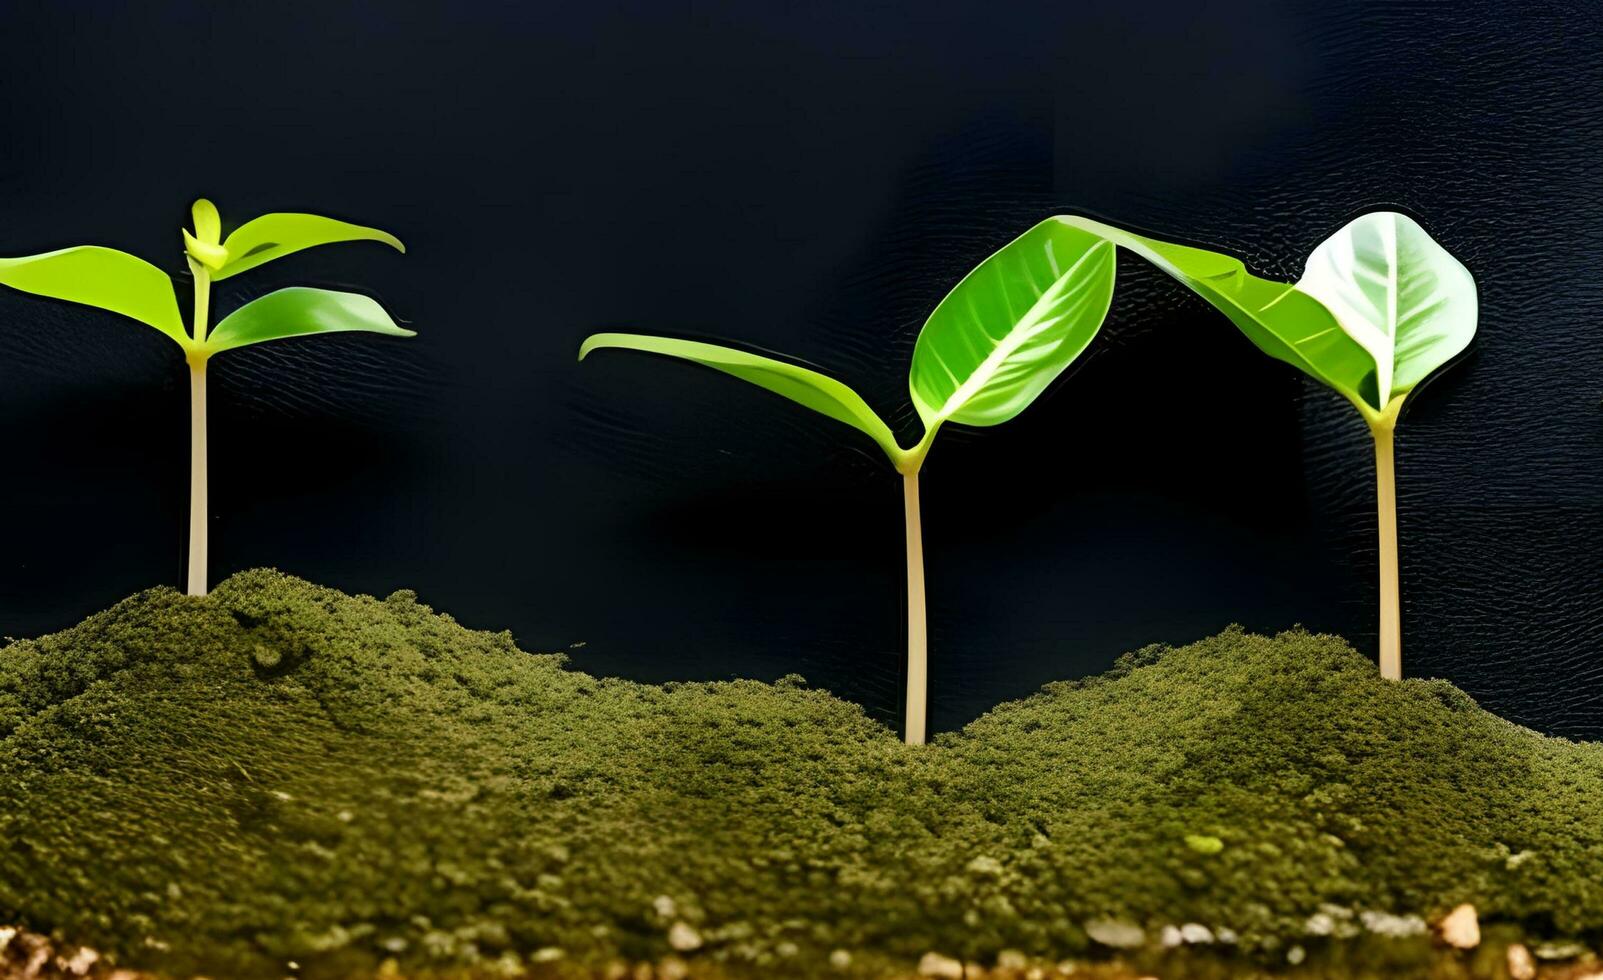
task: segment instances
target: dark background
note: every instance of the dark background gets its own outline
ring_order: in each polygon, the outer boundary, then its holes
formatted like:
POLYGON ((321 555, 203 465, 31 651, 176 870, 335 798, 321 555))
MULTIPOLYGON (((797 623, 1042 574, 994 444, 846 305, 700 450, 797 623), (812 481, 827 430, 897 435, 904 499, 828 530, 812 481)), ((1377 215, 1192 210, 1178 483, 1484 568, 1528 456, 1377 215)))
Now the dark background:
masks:
MULTIPOLYGON (((1603 737, 1603 75, 1597 3, 665 3, 6 4, 0 43, 0 255, 101 242, 182 270, 178 229, 194 195, 211 195, 229 227, 268 209, 324 212, 396 231, 410 246, 404 257, 372 244, 314 250, 221 284, 218 312, 275 287, 304 282, 369 290, 421 333, 414 341, 356 335, 259 346, 213 365, 213 577, 266 564, 353 592, 410 589, 471 626, 512 630, 527 650, 569 649, 582 670, 647 679, 803 675, 894 723, 901 704, 902 564, 900 483, 864 437, 765 393, 699 369, 621 352, 573 362, 586 332, 619 326, 742 343, 803 358, 855 386, 912 443, 919 431, 906 394, 906 365, 921 319, 968 268, 1041 216, 1071 210, 1242 254, 1257 272, 1295 279, 1312 246, 1359 212, 1385 206, 1411 212, 1477 276, 1483 309, 1474 353, 1413 397, 1398 438, 1406 671, 1449 678, 1504 716, 1559 734, 1603 737)), ((942 431, 923 474, 935 728, 949 729, 1046 681, 1101 671, 1121 652, 1154 641, 1187 642, 1235 622, 1269 632, 1302 623, 1375 648, 1373 470, 1367 433, 1351 407, 1253 350, 1224 319, 1139 262, 1122 257, 1115 311, 1091 355, 1024 415, 998 429, 942 431)), ((155 331, 115 316, 6 292, 0 295, 0 634, 57 630, 139 588, 182 580, 187 482, 187 389, 178 351, 155 331)))

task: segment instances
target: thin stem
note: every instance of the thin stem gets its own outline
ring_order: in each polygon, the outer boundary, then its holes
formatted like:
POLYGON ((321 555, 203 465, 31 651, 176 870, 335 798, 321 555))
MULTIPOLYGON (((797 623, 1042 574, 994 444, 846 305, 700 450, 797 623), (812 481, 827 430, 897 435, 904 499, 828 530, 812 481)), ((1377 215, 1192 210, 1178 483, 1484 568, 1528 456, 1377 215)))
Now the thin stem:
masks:
POLYGON ((186 257, 192 273, 194 284, 194 301, 193 338, 196 345, 204 343, 209 327, 209 296, 211 283, 210 270, 192 257, 186 257))
POLYGON ((1379 544, 1379 664, 1381 677, 1394 680, 1401 680, 1400 609, 1393 428, 1389 425, 1376 425, 1371 427, 1375 442, 1379 544))
POLYGON ((904 475, 904 489, 906 528, 907 600, 907 678, 905 712, 906 719, 905 740, 908 744, 924 744, 926 740, 927 692, 927 642, 924 573, 917 471, 904 475))
POLYGON ((195 346, 187 357, 190 373, 191 429, 190 507, 187 589, 189 596, 205 596, 208 591, 208 487, 206 397, 206 374, 207 354, 199 347, 205 342, 209 326, 209 296, 211 280, 207 267, 190 257, 189 264, 194 280, 194 307, 193 338, 195 346))
POLYGON ((196 358, 190 361, 191 431, 190 510, 187 591, 191 596, 205 596, 208 590, 208 510, 206 392, 206 359, 196 358))

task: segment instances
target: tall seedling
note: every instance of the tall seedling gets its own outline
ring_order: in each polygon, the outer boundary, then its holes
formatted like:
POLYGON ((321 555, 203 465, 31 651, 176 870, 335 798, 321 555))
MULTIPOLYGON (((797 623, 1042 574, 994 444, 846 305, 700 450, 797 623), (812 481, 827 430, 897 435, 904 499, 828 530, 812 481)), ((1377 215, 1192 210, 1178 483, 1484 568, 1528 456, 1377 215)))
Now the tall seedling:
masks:
POLYGON ((187 588, 190 595, 204 595, 208 588, 206 370, 209 358, 221 352, 270 340, 308 334, 361 331, 407 337, 415 334, 398 326, 375 300, 359 294, 307 287, 284 287, 242 306, 210 327, 210 284, 278 258, 316 245, 366 240, 383 242, 403 252, 402 242, 385 232, 311 214, 275 213, 252 219, 222 239, 220 215, 212 203, 202 198, 192 206, 193 230, 182 232, 194 291, 192 330, 187 334, 170 277, 159 268, 131 254, 100 246, 78 246, 20 258, 0 258, 0 286, 110 310, 152 326, 180 346, 189 369, 191 397, 191 493, 187 588))
POLYGON ((1222 254, 1145 237, 1089 219, 1073 217, 1064 220, 1141 255, 1219 309, 1262 351, 1297 367, 1345 396, 1366 420, 1374 440, 1377 480, 1380 588, 1380 671, 1386 678, 1401 678, 1400 610, 1393 435, 1405 398, 1431 373, 1465 350, 1477 328, 1477 292, 1471 273, 1410 218, 1395 212, 1376 212, 1356 218, 1316 248, 1308 258, 1302 278, 1294 284, 1267 280, 1249 274, 1240 260, 1222 254))
POLYGON ((923 437, 910 449, 901 448, 886 423, 849 387, 820 373, 775 359, 715 345, 660 337, 615 333, 593 334, 581 347, 579 359, 600 348, 625 348, 671 356, 713 368, 769 390, 861 431, 877 444, 903 479, 906 535, 908 636, 905 741, 922 744, 926 737, 927 645, 918 474, 938 429, 947 422, 987 427, 1011 419, 1029 405, 1088 345, 1105 319, 1114 286, 1113 248, 1099 236, 1051 218, 1034 227, 974 268, 936 307, 917 338, 909 375, 911 398, 924 427, 923 437))

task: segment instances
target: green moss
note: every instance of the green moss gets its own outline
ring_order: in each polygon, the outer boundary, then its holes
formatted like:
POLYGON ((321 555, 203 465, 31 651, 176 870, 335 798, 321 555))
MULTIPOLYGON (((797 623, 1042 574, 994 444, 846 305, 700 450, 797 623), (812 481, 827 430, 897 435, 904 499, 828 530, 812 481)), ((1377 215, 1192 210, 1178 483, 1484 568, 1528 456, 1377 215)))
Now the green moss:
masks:
POLYGON ((1307 933, 1377 912, 1433 917, 1459 901, 1541 935, 1596 937, 1603 929, 1603 747, 1546 738, 1495 718, 1445 682, 1387 683, 1340 639, 1293 631, 1272 639, 1233 631, 1183 648, 1138 651, 1101 679, 1052 685, 926 747, 908 747, 857 708, 798 681, 649 685, 593 678, 516 648, 509 635, 469 631, 400 592, 384 600, 351 597, 272 572, 237 574, 204 600, 153 589, 62 633, 0 648, 0 912, 139 964, 233 976, 347 975, 390 957, 418 969, 564 956, 561 964, 656 958, 694 937, 697 956, 755 975, 830 973, 829 953, 844 948, 863 972, 933 951, 990 962, 1004 948, 1054 958, 1094 949, 1086 926, 1198 924, 1236 932, 1242 956, 1281 957, 1292 943, 1353 955, 1307 933))

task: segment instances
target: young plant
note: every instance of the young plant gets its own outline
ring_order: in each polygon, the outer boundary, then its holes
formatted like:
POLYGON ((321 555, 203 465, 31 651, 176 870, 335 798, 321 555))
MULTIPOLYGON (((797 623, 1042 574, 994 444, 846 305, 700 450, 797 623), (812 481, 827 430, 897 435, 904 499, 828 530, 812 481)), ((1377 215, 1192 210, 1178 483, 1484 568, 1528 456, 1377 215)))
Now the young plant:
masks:
POLYGON ((1355 219, 1318 246, 1308 258, 1302 278, 1291 284, 1249 275, 1241 261, 1222 254, 1145 237, 1089 219, 1074 217, 1065 221, 1133 251, 1183 283, 1222 312, 1261 350, 1296 367, 1344 395, 1364 417, 1374 439, 1377 480, 1380 583, 1380 672, 1389 679, 1401 678, 1400 612, 1393 435, 1405 399, 1425 378, 1466 349, 1476 331, 1478 298, 1471 273, 1410 218, 1395 212, 1374 212, 1355 219))
POLYGON ((358 294, 310 287, 283 288, 245 304, 210 327, 210 284, 318 244, 365 240, 382 242, 404 252, 402 242, 385 232, 311 214, 273 213, 250 220, 222 239, 220 215, 212 202, 201 198, 192 206, 193 231, 182 231, 188 263, 193 279, 192 332, 186 332, 171 278, 159 268, 135 256, 103 246, 78 246, 20 258, 0 258, 0 284, 27 292, 105 309, 147 324, 173 340, 183 352, 189 369, 191 398, 191 491, 187 589, 190 595, 205 595, 208 588, 206 370, 209 359, 219 353, 260 342, 308 334, 359 331, 411 337, 415 333, 397 326, 375 300, 358 294))
POLYGON ((910 395, 925 431, 912 449, 902 449, 886 423, 851 388, 823 374, 772 358, 705 343, 623 333, 596 333, 582 344, 579 359, 601 348, 624 348, 671 356, 721 371, 778 394, 861 431, 877 444, 903 479, 907 577, 907 671, 904 736, 909 744, 923 744, 926 735, 927 645, 918 475, 938 429, 947 422, 978 426, 992 426, 1018 415, 1085 349, 1100 328, 1110 304, 1114 279, 1113 248, 1100 237, 1057 218, 1038 224, 977 266, 936 306, 916 340, 909 376, 910 395))

